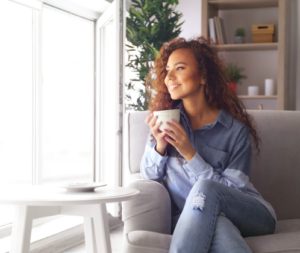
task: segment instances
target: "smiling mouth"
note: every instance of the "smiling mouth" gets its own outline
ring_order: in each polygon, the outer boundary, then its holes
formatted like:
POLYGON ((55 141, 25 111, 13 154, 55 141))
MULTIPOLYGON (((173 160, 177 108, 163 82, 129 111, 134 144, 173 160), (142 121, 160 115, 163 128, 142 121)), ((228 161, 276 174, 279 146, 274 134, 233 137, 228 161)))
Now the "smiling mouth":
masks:
POLYGON ((173 85, 169 87, 169 91, 175 90, 177 88, 181 86, 181 84, 177 85, 173 85))

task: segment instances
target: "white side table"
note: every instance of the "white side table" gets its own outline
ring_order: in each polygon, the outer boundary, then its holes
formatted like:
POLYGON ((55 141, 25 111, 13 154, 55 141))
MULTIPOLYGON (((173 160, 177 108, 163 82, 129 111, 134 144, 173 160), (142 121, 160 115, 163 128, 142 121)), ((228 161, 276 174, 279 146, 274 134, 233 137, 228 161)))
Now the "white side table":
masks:
POLYGON ((85 236, 86 252, 91 253, 111 253, 111 244, 107 216, 106 203, 126 201, 135 198, 139 194, 139 190, 121 187, 114 187, 106 186, 97 188, 94 192, 68 192, 64 189, 56 187, 42 186, 20 186, 0 186, 0 204, 8 204, 16 206, 16 213, 12 233, 12 241, 10 253, 29 253, 32 223, 33 219, 60 214, 80 216, 84 216, 84 232, 85 236))

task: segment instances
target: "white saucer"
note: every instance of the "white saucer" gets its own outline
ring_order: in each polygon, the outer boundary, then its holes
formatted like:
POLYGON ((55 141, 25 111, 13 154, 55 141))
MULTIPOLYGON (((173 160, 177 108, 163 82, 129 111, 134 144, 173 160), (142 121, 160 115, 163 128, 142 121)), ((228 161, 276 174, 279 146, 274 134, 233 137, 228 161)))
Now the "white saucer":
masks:
POLYGON ((64 188, 68 191, 73 192, 90 192, 95 190, 96 188, 105 186, 108 184, 101 182, 76 182, 72 183, 69 183, 61 185, 58 186, 64 188))

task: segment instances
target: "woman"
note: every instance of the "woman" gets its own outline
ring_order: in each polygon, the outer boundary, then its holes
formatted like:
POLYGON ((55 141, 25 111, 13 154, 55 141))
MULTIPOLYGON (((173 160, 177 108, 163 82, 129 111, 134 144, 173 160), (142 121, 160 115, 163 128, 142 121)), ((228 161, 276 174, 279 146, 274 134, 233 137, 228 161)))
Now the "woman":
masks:
POLYGON ((249 176, 252 154, 251 135, 258 151, 260 140, 255 129, 252 116, 246 113, 245 107, 228 85, 229 81, 224 70, 224 65, 217 52, 211 47, 210 42, 202 37, 198 37, 188 41, 182 38, 177 38, 163 45, 155 61, 153 72, 149 74, 148 79, 155 73, 156 77, 151 83, 156 95, 151 98, 149 105, 150 114, 145 121, 149 126, 150 130, 145 151, 141 164, 141 174, 143 178, 162 182, 170 194, 172 206, 172 231, 173 235, 170 247, 170 253, 180 252, 184 253, 225 252, 234 253, 251 252, 243 237, 263 235, 274 233, 276 222, 276 215, 271 205, 265 200, 249 181, 249 176), (153 117, 153 111, 176 109, 180 109, 180 123, 174 122, 169 122, 170 131, 166 130, 162 131, 158 129, 160 122, 156 122, 157 118, 153 117))

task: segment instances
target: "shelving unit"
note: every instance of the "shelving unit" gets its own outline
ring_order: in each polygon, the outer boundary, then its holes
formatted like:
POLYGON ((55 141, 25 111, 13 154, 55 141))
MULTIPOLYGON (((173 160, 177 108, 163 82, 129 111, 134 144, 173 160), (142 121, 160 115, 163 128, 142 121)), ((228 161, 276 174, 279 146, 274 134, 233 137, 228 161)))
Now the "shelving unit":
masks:
POLYGON ((277 7, 278 5, 279 0, 212 0, 208 2, 211 5, 216 9, 221 10, 239 9, 254 8, 260 8, 273 7, 277 7))
POLYGON ((267 50, 277 50, 278 48, 278 43, 274 42, 275 43, 253 43, 235 44, 225 44, 221 46, 215 46, 221 51, 248 51, 267 50))
POLYGON ((279 97, 276 95, 269 96, 261 95, 253 96, 243 95, 238 95, 239 98, 243 98, 254 99, 276 99, 279 97))
MULTIPOLYGON (((242 99, 268 99, 277 100, 277 110, 288 110, 289 88, 289 40, 290 36, 288 27, 290 14, 290 0, 202 0, 202 34, 204 37, 208 37, 208 19, 219 15, 219 10, 234 10, 257 9, 274 7, 278 8, 278 24, 277 31, 279 40, 272 43, 256 43, 234 44, 227 44, 215 46, 221 52, 234 52, 261 51, 263 52, 273 50, 277 51, 278 62, 276 71, 277 75, 277 95, 271 96, 264 96, 262 95, 256 96, 238 95, 242 99)), ((262 63, 258 62, 257 64, 262 64, 261 70, 265 67, 262 63)), ((224 18, 224 23, 227 21, 224 18)), ((245 61, 247 61, 246 57, 245 61)))

